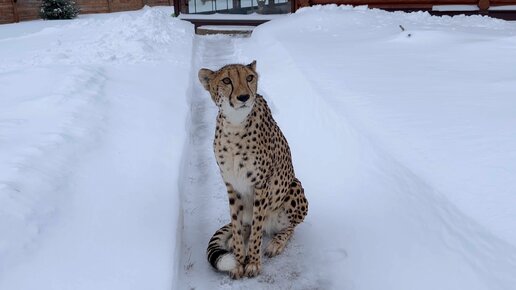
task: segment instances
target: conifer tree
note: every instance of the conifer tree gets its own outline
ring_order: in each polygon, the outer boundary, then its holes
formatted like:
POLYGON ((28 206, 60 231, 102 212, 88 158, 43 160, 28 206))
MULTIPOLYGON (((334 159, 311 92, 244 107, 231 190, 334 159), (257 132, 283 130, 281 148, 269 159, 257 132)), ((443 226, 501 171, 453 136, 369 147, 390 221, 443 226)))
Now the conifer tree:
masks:
POLYGON ((41 18, 46 19, 70 19, 74 18, 79 14, 79 10, 77 7, 75 2, 71 0, 43 0, 42 4, 40 8, 40 14, 41 18))

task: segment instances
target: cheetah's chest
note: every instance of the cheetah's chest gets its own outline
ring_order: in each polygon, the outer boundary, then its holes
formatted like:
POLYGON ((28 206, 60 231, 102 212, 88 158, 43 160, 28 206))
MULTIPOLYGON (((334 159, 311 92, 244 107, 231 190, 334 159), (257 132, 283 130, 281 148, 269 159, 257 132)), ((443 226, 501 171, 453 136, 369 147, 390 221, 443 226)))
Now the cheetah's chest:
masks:
POLYGON ((252 194, 252 189, 253 185, 250 180, 246 178, 245 172, 246 171, 238 168, 227 168, 222 170, 222 174, 224 181, 232 185, 235 191, 243 195, 252 194))
POLYGON ((253 165, 255 158, 246 154, 247 155, 242 155, 241 151, 237 156, 237 152, 230 146, 226 146, 227 151, 223 151, 217 159, 221 172, 223 178, 226 183, 230 183, 237 192, 243 195, 251 194, 253 193, 255 169, 253 165))

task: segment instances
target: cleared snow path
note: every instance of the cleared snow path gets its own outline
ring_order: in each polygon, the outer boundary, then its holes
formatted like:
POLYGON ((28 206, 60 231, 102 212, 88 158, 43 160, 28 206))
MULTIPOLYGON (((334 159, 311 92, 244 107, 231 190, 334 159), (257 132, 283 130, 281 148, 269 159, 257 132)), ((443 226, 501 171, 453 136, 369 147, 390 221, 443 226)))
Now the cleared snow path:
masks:
POLYGON ((206 261, 205 252, 208 240, 217 229, 228 221, 228 209, 226 192, 213 155, 212 146, 214 127, 217 110, 207 92, 197 82, 197 72, 199 68, 204 67, 216 69, 223 65, 234 62, 237 57, 235 47, 245 39, 217 35, 211 36, 197 37, 194 46, 194 50, 189 124, 190 132, 183 168, 182 204, 184 211, 184 224, 181 271, 178 289, 314 289, 321 285, 316 273, 302 274, 306 271, 308 259, 301 254, 306 251, 296 237, 292 240, 285 253, 278 258, 264 260, 263 274, 255 279, 244 279, 240 281, 233 281, 227 275, 214 272, 206 261))

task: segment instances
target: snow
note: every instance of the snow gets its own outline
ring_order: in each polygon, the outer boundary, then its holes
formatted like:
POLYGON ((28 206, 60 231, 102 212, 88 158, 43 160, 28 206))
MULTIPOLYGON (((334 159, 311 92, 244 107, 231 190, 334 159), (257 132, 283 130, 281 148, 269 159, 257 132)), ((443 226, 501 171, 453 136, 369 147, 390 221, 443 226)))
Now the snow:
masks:
POLYGON ((146 9, 137 12, 83 16, 73 21, 38 21, 0 26, 1 85, 0 112, 0 232, 0 289, 171 289, 177 272, 177 252, 180 214, 178 191, 179 165, 185 140, 186 95, 189 79, 193 25, 170 18, 171 8, 146 9))
POLYGON ((432 17, 425 13, 388 13, 377 10, 359 11, 346 7, 328 6, 302 10, 286 20, 264 24, 253 31, 252 41, 242 49, 244 59, 256 58, 262 75, 261 87, 278 109, 277 119, 290 141, 297 171, 306 188, 307 196, 312 205, 307 224, 317 224, 303 235, 321 237, 331 229, 320 230, 320 224, 326 222, 338 228, 351 230, 319 249, 330 253, 343 247, 350 256, 328 267, 339 269, 330 280, 344 283, 349 280, 360 281, 354 287, 366 289, 511 289, 515 286, 516 258, 515 203, 516 141, 513 127, 516 121, 516 108, 513 95, 516 85, 515 24, 483 17, 432 17), (289 75, 288 81, 277 82, 285 75, 289 75), (341 273, 353 273, 348 278, 341 273))
POLYGON ((498 6, 490 6, 488 9, 488 10, 493 11, 512 11, 516 10, 516 5, 502 5, 498 6))
POLYGON ((263 260, 263 274, 257 278, 234 281, 211 270, 204 255, 207 239, 220 226, 228 222, 226 194, 215 163, 211 147, 216 110, 206 92, 197 84, 194 90, 191 142, 193 146, 185 172, 191 177, 183 193, 185 229, 184 234, 181 289, 515 289, 516 253, 514 237, 514 211, 516 185, 511 177, 516 170, 514 129, 516 108, 512 95, 515 87, 515 24, 483 17, 433 17, 426 13, 391 13, 360 8, 324 6, 302 10, 291 16, 268 22, 256 28, 250 39, 228 39, 221 36, 197 39, 194 72, 201 67, 215 69, 230 61, 249 63, 256 58, 260 79, 260 90, 266 97, 280 126, 289 140, 297 174, 303 183, 310 206, 307 220, 297 228, 293 239, 281 257, 263 260))
POLYGON ((513 177, 516 170, 516 99, 516 24, 479 16, 434 17, 426 13, 391 13, 359 7, 327 5, 309 8, 281 17, 255 28, 251 37, 194 36, 193 25, 171 16, 171 7, 145 8, 139 11, 80 16, 77 20, 25 22, 0 26, 0 273, 0 289, 453 289, 513 289, 516 284, 516 181, 513 177), (307 220, 299 226, 284 253, 274 259, 264 258, 262 274, 254 279, 231 280, 227 275, 213 271, 204 254, 210 235, 229 220, 227 197, 212 151, 216 107, 196 78, 199 67, 214 69, 231 62, 248 63, 256 59, 260 76, 259 91, 265 96, 290 145, 297 175, 303 183, 310 206, 307 220))
POLYGON ((432 8, 433 11, 478 11, 479 9, 480 8, 476 5, 436 5, 432 6, 432 8))

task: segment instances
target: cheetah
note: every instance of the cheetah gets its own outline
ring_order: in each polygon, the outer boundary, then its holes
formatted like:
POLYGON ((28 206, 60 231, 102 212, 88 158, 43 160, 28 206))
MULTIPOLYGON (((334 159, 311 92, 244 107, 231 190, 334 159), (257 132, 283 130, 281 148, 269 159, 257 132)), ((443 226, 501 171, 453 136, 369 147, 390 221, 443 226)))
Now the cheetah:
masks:
POLYGON ((201 83, 210 94, 212 99, 218 108, 214 141, 214 151, 217 163, 228 193, 231 221, 215 232, 208 244, 207 257, 210 264, 217 270, 228 273, 232 279, 257 276, 261 270, 261 258, 262 238, 264 233, 272 237, 263 254, 271 258, 282 252, 293 233, 295 227, 303 221, 308 211, 308 203, 301 183, 295 176, 290 149, 286 139, 274 119, 265 99, 257 93, 258 74, 256 70, 256 60, 247 65, 237 64, 227 65, 216 71, 203 68, 199 71, 198 76, 201 83))

